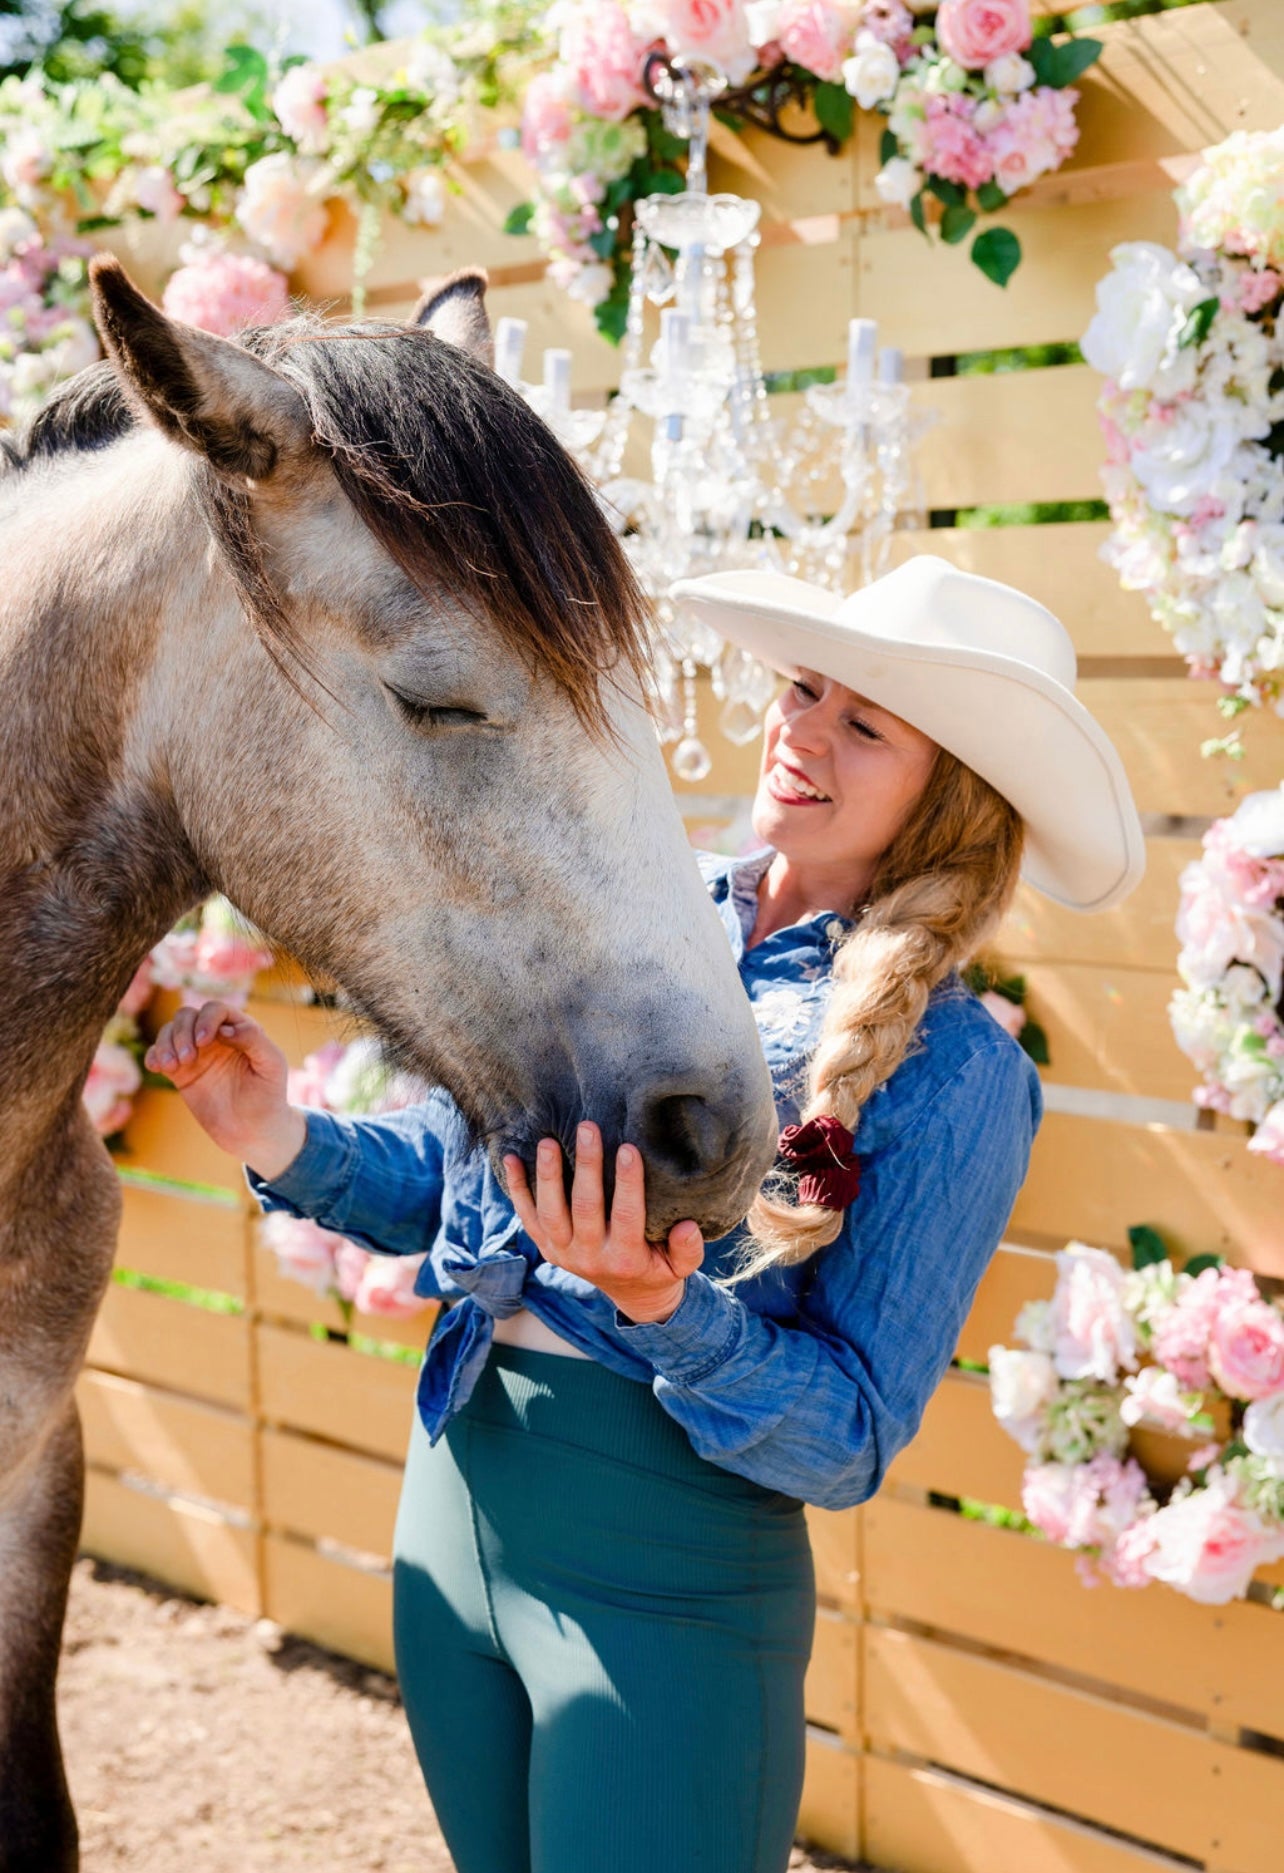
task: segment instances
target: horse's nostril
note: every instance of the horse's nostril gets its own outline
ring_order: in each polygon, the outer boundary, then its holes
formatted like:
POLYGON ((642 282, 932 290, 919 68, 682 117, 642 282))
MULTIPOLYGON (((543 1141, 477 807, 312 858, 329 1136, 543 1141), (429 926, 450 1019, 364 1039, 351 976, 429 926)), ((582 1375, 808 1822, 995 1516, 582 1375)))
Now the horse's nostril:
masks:
POLYGON ((673 1174, 685 1178, 705 1174, 716 1164, 725 1149, 727 1128, 707 1101, 698 1095, 672 1094, 650 1099, 642 1112, 639 1142, 646 1156, 673 1174))

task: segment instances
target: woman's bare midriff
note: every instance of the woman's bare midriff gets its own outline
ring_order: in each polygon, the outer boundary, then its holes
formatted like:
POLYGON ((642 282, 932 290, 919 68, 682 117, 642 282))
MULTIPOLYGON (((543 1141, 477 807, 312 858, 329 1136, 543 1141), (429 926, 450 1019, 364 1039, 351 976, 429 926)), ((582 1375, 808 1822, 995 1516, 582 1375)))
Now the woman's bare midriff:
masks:
POLYGON ((543 1352, 583 1359, 590 1356, 551 1330, 529 1310, 523 1308, 511 1316, 495 1320, 494 1332, 495 1342, 539 1352, 543 1352))

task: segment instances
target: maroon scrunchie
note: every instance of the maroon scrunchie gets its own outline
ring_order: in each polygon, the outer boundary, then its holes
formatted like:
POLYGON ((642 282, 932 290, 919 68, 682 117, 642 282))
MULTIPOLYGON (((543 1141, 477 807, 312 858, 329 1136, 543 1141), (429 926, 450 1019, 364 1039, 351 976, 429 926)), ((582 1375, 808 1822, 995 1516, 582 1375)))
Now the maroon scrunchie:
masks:
POLYGON ((854 1153, 854 1135, 834 1117, 826 1115, 814 1118, 803 1125, 786 1126, 780 1134, 779 1155, 790 1169, 799 1172, 798 1199, 800 1204, 842 1210, 855 1201, 860 1189, 860 1165, 854 1153))

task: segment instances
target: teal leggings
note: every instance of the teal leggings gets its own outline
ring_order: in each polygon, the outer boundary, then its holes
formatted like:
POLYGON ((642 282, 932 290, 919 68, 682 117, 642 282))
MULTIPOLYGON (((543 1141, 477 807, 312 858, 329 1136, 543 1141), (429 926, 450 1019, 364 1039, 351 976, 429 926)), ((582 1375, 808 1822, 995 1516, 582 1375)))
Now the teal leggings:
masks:
POLYGON ((434 1449, 417 1422, 412 1436, 395 1540, 395 1647, 401 1689, 422 1771, 458 1873, 783 1873, 788 1861, 804 1773, 803 1681, 815 1618, 811 1555, 800 1505, 703 1461, 646 1387, 591 1362, 497 1345, 469 1403, 434 1449))

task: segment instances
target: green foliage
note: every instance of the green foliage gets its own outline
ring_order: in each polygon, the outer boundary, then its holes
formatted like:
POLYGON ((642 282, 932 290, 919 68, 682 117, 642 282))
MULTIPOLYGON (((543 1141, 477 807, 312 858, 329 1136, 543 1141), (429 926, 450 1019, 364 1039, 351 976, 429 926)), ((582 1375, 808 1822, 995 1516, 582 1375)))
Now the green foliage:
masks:
POLYGON ((1128 1231, 1133 1267, 1137 1269, 1171 1259, 1168 1249, 1158 1231, 1148 1225, 1133 1225, 1128 1231))
POLYGON ((960 375, 988 375, 1082 363, 1082 353, 1077 343, 1066 342, 961 353, 955 357, 955 374, 960 375))
POLYGON ((246 1310, 246 1302, 234 1296, 186 1283, 164 1279, 124 1268, 115 1268, 112 1275, 113 1282, 129 1289, 155 1294, 191 1305, 207 1311, 225 1315, 242 1315, 246 1310))
POLYGON ((524 235, 530 233, 530 225, 534 212, 534 202, 527 201, 515 205, 508 213, 503 224, 503 232, 510 235, 524 235))
POLYGON ((976 199, 981 209, 986 212, 993 212, 1001 209, 1009 202, 1009 196, 997 182, 992 180, 984 183, 976 190, 976 199))
POLYGON ((1221 1255, 1211 1252, 1205 1252, 1190 1258, 1184 1265, 1183 1272, 1193 1277, 1197 1276, 1209 1268, 1219 1268, 1224 1265, 1224 1259, 1221 1255))
POLYGON ((1017 1035, 1018 1043, 1036 1066, 1047 1066, 1051 1064, 1051 1057, 1046 1032, 1040 1024, 1032 1021, 1027 1021, 1017 1035))
POLYGON ((927 230, 925 216, 923 196, 924 191, 920 190, 914 197, 909 205, 909 212, 912 223, 920 233, 930 240, 927 230))
POLYGON ((985 276, 1001 287, 1005 287, 1010 278, 1020 264, 1022 252, 1018 237, 1006 228, 991 228, 977 236, 970 250, 972 260, 985 276))
POLYGON ((941 237, 947 244, 956 245, 963 241, 971 231, 977 220, 976 212, 964 204, 952 204, 945 209, 941 223, 941 237))
POLYGON ((213 82, 213 89, 221 94, 237 96, 251 116, 259 123, 270 122, 272 115, 268 101, 270 73, 267 58, 253 46, 233 43, 226 48, 224 69, 213 82))
POLYGON ((1074 84, 1099 57, 1103 49, 1102 42, 1088 38, 1072 38, 1057 43, 1045 36, 1034 40, 1027 55, 1035 70, 1038 82, 1059 89, 1074 84))
POLYGON ((822 81, 816 85, 813 101, 813 106, 817 120, 823 130, 841 144, 851 136, 854 123, 854 101, 843 85, 822 81))
POLYGON ((1194 306, 1183 325, 1178 338, 1178 349, 1184 349, 1204 342, 1220 307, 1220 300, 1216 295, 1201 301, 1194 306))

